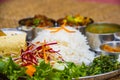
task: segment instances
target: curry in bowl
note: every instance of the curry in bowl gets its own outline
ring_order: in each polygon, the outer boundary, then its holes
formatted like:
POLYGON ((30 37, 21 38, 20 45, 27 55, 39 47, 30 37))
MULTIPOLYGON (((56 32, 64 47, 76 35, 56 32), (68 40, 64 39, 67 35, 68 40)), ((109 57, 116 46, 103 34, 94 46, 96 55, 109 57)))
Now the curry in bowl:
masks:
POLYGON ((120 25, 116 24, 108 23, 93 23, 95 24, 90 24, 85 28, 86 34, 88 41, 89 46, 90 44, 91 49, 95 50, 96 51, 101 51, 99 48, 101 44, 103 44, 105 42, 111 41, 115 41, 115 36, 113 35, 117 32, 120 32, 120 25))
POLYGON ((116 24, 108 23, 93 23, 95 24, 90 24, 86 27, 86 31, 89 32, 97 34, 102 34, 111 33, 120 32, 120 25, 116 24))
POLYGON ((111 41, 109 42, 103 43, 100 47, 101 50, 103 54, 107 55, 111 55, 116 56, 118 57, 120 53, 120 41, 111 41))

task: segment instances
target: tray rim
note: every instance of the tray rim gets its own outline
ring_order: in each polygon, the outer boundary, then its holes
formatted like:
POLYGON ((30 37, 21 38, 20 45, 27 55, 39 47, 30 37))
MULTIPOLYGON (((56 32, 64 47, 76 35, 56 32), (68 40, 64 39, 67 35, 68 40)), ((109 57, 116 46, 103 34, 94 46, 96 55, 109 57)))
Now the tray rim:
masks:
MULTIPOLYGON (((87 79, 94 78, 102 76, 104 76, 112 74, 116 72, 118 72, 116 75, 120 74, 120 69, 119 69, 112 71, 101 74, 99 74, 91 76, 86 76, 82 77, 74 78, 71 80, 82 79, 87 79)), ((115 75, 114 74, 114 76, 115 76, 115 75)))

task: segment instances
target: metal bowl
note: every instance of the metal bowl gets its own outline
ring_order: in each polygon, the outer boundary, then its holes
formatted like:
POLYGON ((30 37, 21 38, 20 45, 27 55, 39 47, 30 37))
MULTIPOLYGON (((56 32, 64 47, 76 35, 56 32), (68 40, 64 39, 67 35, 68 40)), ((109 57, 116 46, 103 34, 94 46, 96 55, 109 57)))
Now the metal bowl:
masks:
POLYGON ((120 41, 120 32, 116 32, 114 35, 116 40, 119 41, 120 41))
MULTIPOLYGON (((50 18, 44 17, 47 18, 46 21, 42 19, 45 19, 43 18, 40 19, 43 20, 45 22, 48 22, 52 24, 50 25, 39 27, 37 27, 39 26, 34 24, 35 17, 31 17, 29 18, 24 18, 18 21, 19 27, 17 27, 18 30, 23 31, 27 33, 27 41, 31 41, 32 40, 36 37, 37 33, 37 32, 42 31, 40 30, 44 27, 51 27, 55 26, 56 21, 53 19, 50 18)), ((42 25, 44 23, 42 22, 43 23, 38 23, 42 25)))
POLYGON ((81 22, 76 22, 74 21, 76 17, 75 16, 71 15, 68 15, 68 16, 66 16, 63 18, 59 18, 57 21, 57 26, 61 26, 64 22, 64 20, 68 21, 66 22, 66 26, 70 26, 77 29, 78 30, 84 35, 85 35, 85 27, 89 24, 95 23, 93 22, 95 21, 91 18, 80 16, 77 17, 78 18, 83 17, 83 19, 81 19, 81 22), (68 20, 68 17, 69 16, 71 17, 74 19, 72 20, 68 20))
POLYGON ((95 50, 96 51, 101 51, 100 48, 99 48, 102 43, 110 41, 115 41, 115 38, 114 33, 119 32, 120 32, 120 25, 116 24, 108 23, 96 23, 92 24, 89 24, 85 29, 88 42, 89 46, 90 44, 91 49, 95 50))
POLYGON ((111 42, 106 42, 100 45, 100 48, 103 54, 107 55, 111 55, 116 56, 118 57, 120 53, 120 41, 109 41, 111 42), (117 51, 116 49, 117 47, 117 51))
POLYGON ((36 28, 32 27, 20 26, 16 28, 18 29, 16 30, 22 31, 27 33, 27 37, 26 40, 29 41, 33 40, 35 37, 35 29, 36 28))

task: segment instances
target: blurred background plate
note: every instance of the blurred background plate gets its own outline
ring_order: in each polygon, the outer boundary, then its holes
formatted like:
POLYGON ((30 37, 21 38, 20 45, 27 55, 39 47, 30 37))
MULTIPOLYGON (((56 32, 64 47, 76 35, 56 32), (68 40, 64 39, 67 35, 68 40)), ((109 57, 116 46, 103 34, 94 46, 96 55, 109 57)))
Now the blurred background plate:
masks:
POLYGON ((102 43, 110 41, 115 41, 116 40, 114 34, 118 32, 120 32, 120 25, 119 24, 107 23, 92 23, 94 24, 89 24, 85 29, 88 42, 89 46, 90 44, 91 49, 95 50, 96 51, 101 51, 100 48, 99 48, 102 43))
POLYGON ((17 28, 1 28, 1 30, 6 31, 17 31, 17 28))

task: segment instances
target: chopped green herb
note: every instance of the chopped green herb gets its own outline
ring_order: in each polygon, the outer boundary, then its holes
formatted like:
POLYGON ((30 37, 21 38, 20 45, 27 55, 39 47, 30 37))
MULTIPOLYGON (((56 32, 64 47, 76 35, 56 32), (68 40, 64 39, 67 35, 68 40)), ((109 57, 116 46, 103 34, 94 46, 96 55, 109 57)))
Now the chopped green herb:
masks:
MULTIPOLYGON (((95 75, 104 73, 119 69, 120 69, 120 64, 117 60, 117 58, 113 56, 108 56, 102 55, 100 56, 95 58, 91 64, 89 65, 85 65, 83 62, 81 65, 77 65, 71 62, 58 62, 57 66, 58 64, 62 65, 61 64, 65 66, 65 67, 61 69, 62 68, 57 68, 56 70, 56 68, 51 66, 50 63, 46 64, 44 60, 39 60, 39 65, 35 65, 36 71, 32 77, 26 75, 25 72, 26 69, 23 67, 21 67, 15 63, 12 59, 13 58, 9 58, 7 62, 0 60, 0 69, 2 74, 6 74, 7 77, 11 80, 17 80, 19 77, 24 76, 25 76, 26 80, 48 80, 46 79, 53 80, 72 80, 70 79, 74 78, 78 79, 79 77, 95 75)), ((59 67, 58 65, 57 67, 59 67)))

